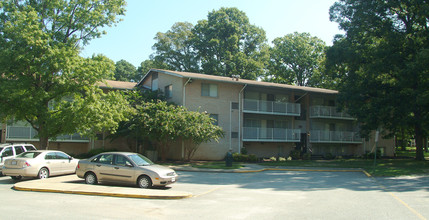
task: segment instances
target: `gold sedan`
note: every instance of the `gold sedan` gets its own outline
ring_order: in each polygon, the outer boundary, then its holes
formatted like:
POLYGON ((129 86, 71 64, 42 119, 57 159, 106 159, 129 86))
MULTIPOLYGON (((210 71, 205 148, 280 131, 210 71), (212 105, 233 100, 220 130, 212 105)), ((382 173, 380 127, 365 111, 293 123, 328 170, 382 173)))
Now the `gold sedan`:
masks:
POLYGON ((16 158, 10 159, 5 160, 3 168, 3 174, 11 177, 12 179, 17 180, 21 179, 23 177, 36 177, 42 179, 57 175, 72 174, 76 172, 76 168, 79 160, 73 158, 65 153, 60 151, 44 150, 39 150, 35 151, 29 151, 19 154, 16 158))

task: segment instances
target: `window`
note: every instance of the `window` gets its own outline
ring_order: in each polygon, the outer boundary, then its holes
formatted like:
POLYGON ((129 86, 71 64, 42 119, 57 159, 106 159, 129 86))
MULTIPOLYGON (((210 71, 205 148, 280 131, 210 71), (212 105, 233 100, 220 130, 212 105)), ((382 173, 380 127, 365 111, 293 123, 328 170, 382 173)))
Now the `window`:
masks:
POLYGON ((30 145, 25 145, 27 146, 24 146, 26 150, 26 151, 35 150, 37 149, 35 147, 30 145))
POLYGON ((154 91, 158 90, 158 73, 153 73, 152 76, 152 91, 154 91))
POLYGON ((116 155, 115 160, 115 165, 126 166, 132 166, 131 162, 124 156, 122 155, 116 155))
POLYGON ((210 114, 209 117, 215 119, 213 123, 213 125, 218 125, 218 114, 210 114))
POLYGON ((214 97, 218 97, 218 88, 216 84, 210 84, 202 83, 201 88, 201 95, 203 96, 214 97))
POLYGON ((238 132, 231 132, 231 138, 238 138, 238 132))
POLYGON ((239 107, 239 103, 237 102, 232 102, 231 105, 231 109, 237 109, 238 111, 239 107))
POLYGON ((16 146, 14 147, 15 149, 16 155, 20 154, 21 153, 25 151, 23 149, 22 146, 16 146))
POLYGON ((172 85, 167 85, 169 86, 165 86, 164 91, 166 99, 167 98, 172 98, 172 85))
POLYGON ((55 153, 53 152, 49 153, 47 153, 45 157, 46 160, 51 160, 56 159, 55 153))
POLYGON ((56 152, 56 159, 63 159, 61 160, 67 159, 68 161, 69 157, 69 156, 61 152, 56 152))
POLYGON ((101 155, 98 159, 98 162, 104 164, 112 164, 113 155, 111 154, 103 154, 105 155, 101 155))
POLYGON ((2 156, 6 157, 9 156, 13 156, 13 151, 12 147, 8 147, 6 148, 5 148, 2 154, 2 156))

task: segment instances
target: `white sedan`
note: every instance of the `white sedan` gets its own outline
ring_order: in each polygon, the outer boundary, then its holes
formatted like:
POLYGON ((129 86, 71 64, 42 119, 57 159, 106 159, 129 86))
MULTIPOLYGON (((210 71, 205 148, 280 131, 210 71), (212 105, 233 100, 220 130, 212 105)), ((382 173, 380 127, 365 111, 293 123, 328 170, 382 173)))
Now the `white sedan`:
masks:
POLYGON ((60 151, 46 150, 39 150, 35 151, 29 151, 22 153, 15 158, 5 160, 3 168, 3 175, 11 176, 12 179, 17 180, 23 177, 36 177, 42 179, 57 175, 72 174, 76 172, 76 168, 79 160, 73 158, 65 153, 60 151))

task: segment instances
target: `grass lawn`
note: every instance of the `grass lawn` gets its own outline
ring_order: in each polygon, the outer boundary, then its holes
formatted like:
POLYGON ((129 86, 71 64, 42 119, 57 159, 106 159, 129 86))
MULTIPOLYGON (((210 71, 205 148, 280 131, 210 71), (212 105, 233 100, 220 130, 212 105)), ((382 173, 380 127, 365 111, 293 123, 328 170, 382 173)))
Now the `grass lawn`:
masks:
POLYGON ((429 161, 417 161, 413 159, 377 159, 375 168, 374 166, 374 160, 364 159, 338 159, 336 160, 317 161, 305 160, 290 161, 280 162, 269 162, 261 163, 261 165, 270 166, 307 167, 316 167, 349 168, 361 168, 369 173, 374 176, 393 176, 410 175, 429 174, 429 161))

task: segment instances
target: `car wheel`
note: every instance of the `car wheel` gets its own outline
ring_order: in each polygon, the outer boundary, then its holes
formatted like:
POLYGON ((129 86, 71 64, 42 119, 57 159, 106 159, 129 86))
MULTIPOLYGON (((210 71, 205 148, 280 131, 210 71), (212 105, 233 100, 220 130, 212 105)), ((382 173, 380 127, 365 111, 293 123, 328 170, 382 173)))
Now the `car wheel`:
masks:
POLYGON ((49 177, 49 170, 46 168, 41 168, 39 171, 38 176, 36 176, 40 179, 45 179, 49 177))
POLYGON ((22 176, 12 176, 10 177, 14 180, 21 180, 22 178, 22 176))
POLYGON ((88 172, 85 176, 85 183, 88 184, 94 185, 98 183, 97 180, 97 178, 95 174, 91 172, 89 174, 88 172))
POLYGON ((141 188, 151 188, 152 186, 152 182, 150 178, 151 177, 145 176, 141 176, 140 178, 139 176, 137 183, 138 181, 138 186, 141 188))

